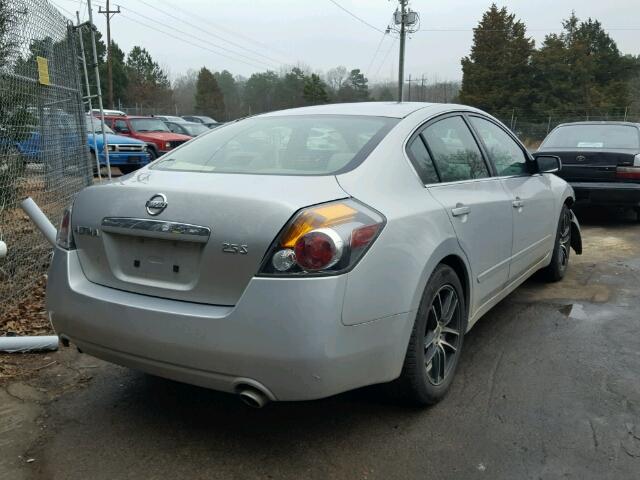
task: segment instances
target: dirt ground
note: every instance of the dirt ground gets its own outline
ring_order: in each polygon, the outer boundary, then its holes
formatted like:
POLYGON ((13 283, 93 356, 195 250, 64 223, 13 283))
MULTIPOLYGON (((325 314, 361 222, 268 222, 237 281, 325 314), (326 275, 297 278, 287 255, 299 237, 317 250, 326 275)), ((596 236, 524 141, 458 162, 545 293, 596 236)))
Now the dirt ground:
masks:
POLYGON ((386 397, 380 387, 369 387, 320 401, 272 404, 261 410, 250 410, 232 396, 157 378, 111 365, 67 348, 51 354, 0 356, 0 363, 19 362, 20 374, 0 381, 0 479, 118 479, 122 478, 353 479, 424 478, 481 479, 631 479, 640 477, 640 261, 640 224, 632 217, 591 209, 577 211, 583 226, 584 256, 572 256, 568 276, 559 284, 548 284, 534 277, 488 313, 468 335, 458 373, 448 397, 436 407, 418 410, 397 404, 386 397))

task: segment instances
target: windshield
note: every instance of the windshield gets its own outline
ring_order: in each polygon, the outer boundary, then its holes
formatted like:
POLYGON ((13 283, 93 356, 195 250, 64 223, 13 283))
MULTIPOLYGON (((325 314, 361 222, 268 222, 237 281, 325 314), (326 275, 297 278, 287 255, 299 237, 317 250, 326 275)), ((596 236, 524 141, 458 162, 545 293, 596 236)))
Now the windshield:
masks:
POLYGON ((202 124, 182 124, 182 127, 187 131, 189 135, 193 136, 197 136, 201 134, 210 130, 209 128, 202 124))
POLYGON ((587 124, 585 125, 570 125, 562 126, 553 131, 542 144, 542 147, 549 148, 625 148, 635 149, 640 148, 640 138, 638 129, 632 126, 626 125, 599 125, 587 124))
POLYGON ((130 122, 134 130, 140 132, 153 132, 157 131, 162 132, 169 132, 168 128, 162 120, 151 118, 140 118, 136 119, 131 119, 130 122))
MULTIPOLYGON (((102 123, 99 119, 95 118, 93 120, 93 129, 91 119, 87 119, 86 121, 87 127, 87 132, 90 133, 102 133, 102 131, 101 127, 102 123)), ((105 133, 109 134, 113 134, 114 133, 105 123, 104 126, 105 133)))
POLYGON ((355 166, 361 162, 399 120, 395 118, 336 115, 310 115, 306 116, 285 116, 249 118, 220 128, 191 142, 164 157, 151 168, 162 170, 182 170, 207 172, 294 175, 326 175, 355 166))
POLYGON ((198 116, 200 117, 195 117, 197 118, 203 123, 216 123, 218 122, 210 117, 204 116, 198 116))

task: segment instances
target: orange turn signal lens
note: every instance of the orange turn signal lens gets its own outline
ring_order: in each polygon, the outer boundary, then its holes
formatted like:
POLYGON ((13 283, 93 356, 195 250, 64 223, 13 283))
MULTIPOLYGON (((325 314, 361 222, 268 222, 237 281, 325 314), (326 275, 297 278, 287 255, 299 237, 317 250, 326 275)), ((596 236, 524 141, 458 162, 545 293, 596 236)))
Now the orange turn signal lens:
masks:
POLYGON ((281 245, 283 247, 293 248, 300 237, 313 230, 340 224, 354 219, 357 213, 357 210, 344 203, 336 203, 334 204, 320 206, 306 210, 294 221, 282 238, 281 245))

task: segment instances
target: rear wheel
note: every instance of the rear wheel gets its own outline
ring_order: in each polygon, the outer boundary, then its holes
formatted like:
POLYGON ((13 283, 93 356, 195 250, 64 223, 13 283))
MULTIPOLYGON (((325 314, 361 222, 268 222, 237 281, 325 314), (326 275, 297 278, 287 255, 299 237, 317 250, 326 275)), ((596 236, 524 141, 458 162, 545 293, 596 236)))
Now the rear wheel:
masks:
POLYGON ((463 290, 459 279, 454 270, 446 265, 439 265, 432 275, 426 287, 414 324, 401 375, 397 382, 403 398, 420 405, 429 405, 437 403, 446 395, 456 370, 462 348, 467 322, 467 316, 463 290))
POLYGON ((564 278, 570 260, 571 242, 571 212, 567 205, 563 205, 560 215, 554 248, 550 265, 545 270, 545 274, 549 282, 556 282, 564 278))

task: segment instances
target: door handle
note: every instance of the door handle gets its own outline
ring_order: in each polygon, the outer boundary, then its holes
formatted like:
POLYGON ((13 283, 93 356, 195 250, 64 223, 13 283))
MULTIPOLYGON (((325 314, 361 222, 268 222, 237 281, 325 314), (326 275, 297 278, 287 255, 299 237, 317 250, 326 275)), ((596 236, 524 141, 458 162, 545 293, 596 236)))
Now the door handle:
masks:
POLYGON ((523 207, 524 206, 524 202, 519 198, 521 197, 516 197, 516 198, 512 203, 513 208, 517 208, 518 209, 523 207))
POLYGON ((464 205, 460 203, 458 203, 455 208, 452 208, 451 213, 453 217, 459 216, 466 215, 470 213, 470 207, 464 205))

